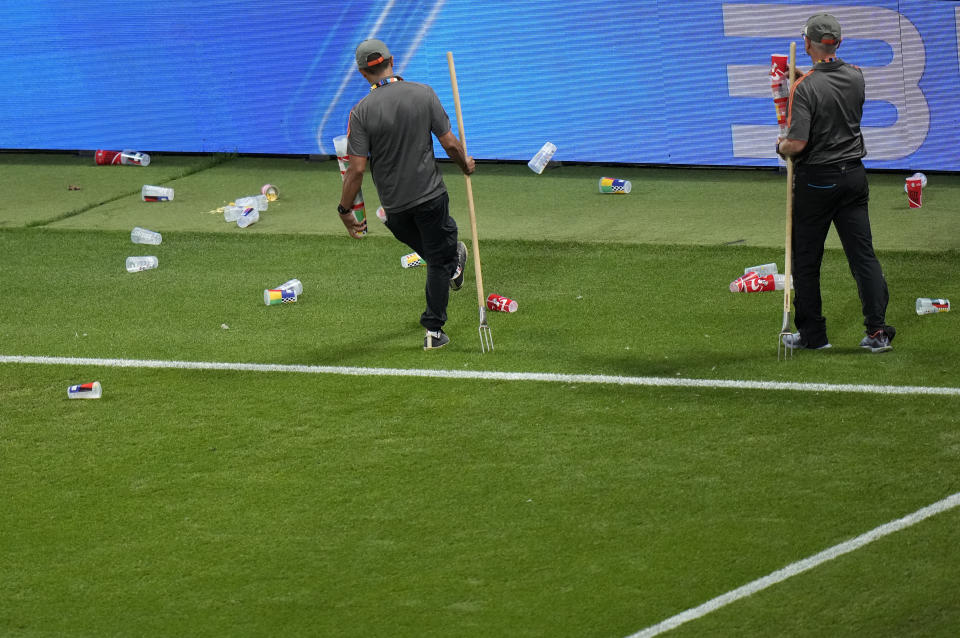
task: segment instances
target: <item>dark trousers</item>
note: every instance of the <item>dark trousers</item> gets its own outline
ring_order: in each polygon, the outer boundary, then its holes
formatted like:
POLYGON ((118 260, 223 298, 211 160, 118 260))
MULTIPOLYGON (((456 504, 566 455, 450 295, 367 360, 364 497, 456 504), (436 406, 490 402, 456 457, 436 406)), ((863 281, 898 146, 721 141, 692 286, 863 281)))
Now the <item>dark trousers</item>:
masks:
POLYGON ((427 263, 426 294, 426 309, 421 316, 420 324, 432 332, 438 330, 446 323, 450 287, 449 280, 454 275, 457 265, 457 252, 458 230, 455 220, 449 215, 449 197, 445 192, 439 196, 410 209, 397 213, 388 213, 386 224, 395 237, 420 255, 427 263))
POLYGON ((870 333, 885 328, 885 313, 889 298, 887 285, 879 262, 875 256, 868 213, 869 189, 863 163, 853 162, 846 165, 812 166, 799 166, 795 174, 794 187, 793 261, 795 324, 805 343, 815 347, 827 343, 826 321, 823 315, 820 287, 820 271, 824 250, 824 244, 831 222, 836 229, 858 288, 866 328, 870 333))

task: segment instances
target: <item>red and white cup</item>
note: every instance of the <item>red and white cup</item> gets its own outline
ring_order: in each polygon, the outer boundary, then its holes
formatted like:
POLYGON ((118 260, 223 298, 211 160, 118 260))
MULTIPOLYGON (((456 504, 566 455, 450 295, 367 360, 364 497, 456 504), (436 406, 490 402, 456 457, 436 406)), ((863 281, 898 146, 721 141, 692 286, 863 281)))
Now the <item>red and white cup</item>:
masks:
POLYGON ((121 164, 121 159, 122 151, 101 150, 96 150, 95 157, 95 161, 96 165, 117 165, 121 164))
POLYGON ((730 292, 761 292, 777 290, 783 287, 782 281, 778 284, 778 278, 783 278, 783 275, 770 274, 761 276, 754 272, 750 272, 732 281, 729 287, 730 292))
POLYGON ((908 204, 909 208, 918 208, 922 207, 922 196, 923 180, 918 177, 911 177, 906 180, 906 188, 908 199, 908 204))
POLYGON ((102 395, 102 388, 99 381, 96 381, 87 383, 68 386, 68 397, 71 399, 99 399, 102 395))
POLYGON ((771 54, 771 66, 770 75, 774 75, 778 72, 787 75, 788 71, 788 66, 789 56, 786 54, 771 54))
POLYGON ((518 307, 518 303, 513 300, 494 293, 491 293, 487 298, 486 304, 487 308, 493 311, 512 313, 517 311, 518 307))

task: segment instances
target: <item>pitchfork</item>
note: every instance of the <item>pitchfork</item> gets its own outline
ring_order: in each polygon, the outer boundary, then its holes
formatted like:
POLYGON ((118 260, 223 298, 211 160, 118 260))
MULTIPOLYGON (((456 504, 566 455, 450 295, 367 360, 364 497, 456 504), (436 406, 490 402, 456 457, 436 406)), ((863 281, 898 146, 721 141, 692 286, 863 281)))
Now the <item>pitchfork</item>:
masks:
MULTIPOLYGON (((783 347, 783 358, 787 359, 788 353, 792 359, 793 349, 786 346, 783 342, 784 337, 791 334, 790 325, 792 269, 793 194, 794 164, 792 157, 787 157, 786 162, 787 196, 786 205, 786 221, 784 295, 783 322, 781 330, 778 336, 778 362, 781 358, 781 347, 783 347)), ((795 77, 795 65, 796 43, 791 42, 790 47, 788 65, 789 81, 791 88, 795 77)))
MULTIPOLYGON (((487 323, 486 316, 485 298, 483 288, 477 229, 476 216, 470 175, 465 175, 466 189, 471 225, 475 275, 479 309, 479 333, 481 344, 481 352, 493 351, 494 347, 491 329, 487 323)), ((460 139, 465 157, 467 153, 462 113, 456 74, 452 52, 447 51, 447 57, 456 111, 460 139)))

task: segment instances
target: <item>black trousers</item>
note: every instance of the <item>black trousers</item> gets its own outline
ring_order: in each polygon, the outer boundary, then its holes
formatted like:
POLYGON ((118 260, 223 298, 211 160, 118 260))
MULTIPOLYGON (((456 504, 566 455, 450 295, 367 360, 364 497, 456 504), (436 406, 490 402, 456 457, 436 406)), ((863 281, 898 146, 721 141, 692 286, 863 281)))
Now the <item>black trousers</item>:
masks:
POLYGON ((795 324, 804 342, 814 347, 828 343, 826 321, 823 315, 820 287, 820 271, 824 250, 824 243, 832 222, 840 239, 852 274, 857 284, 865 325, 869 333, 885 328, 885 314, 889 298, 888 288, 879 262, 874 253, 868 210, 869 190, 865 170, 860 161, 844 165, 798 166, 795 173, 794 186, 793 264, 795 324))
POLYGON ((446 323, 450 288, 449 280, 456 272, 458 231, 457 223, 449 214, 449 195, 445 192, 439 196, 410 209, 397 213, 388 213, 386 225, 396 238, 408 246, 425 260, 427 265, 426 291, 426 309, 421 316, 420 324, 432 332, 438 330, 446 323))

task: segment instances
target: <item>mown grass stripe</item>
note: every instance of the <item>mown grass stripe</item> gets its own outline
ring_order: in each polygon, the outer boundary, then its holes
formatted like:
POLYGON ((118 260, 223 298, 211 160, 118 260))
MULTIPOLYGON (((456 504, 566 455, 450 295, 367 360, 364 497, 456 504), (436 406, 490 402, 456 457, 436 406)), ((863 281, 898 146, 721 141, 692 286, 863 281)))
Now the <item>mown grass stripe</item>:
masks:
POLYGON ((960 493, 956 493, 899 519, 889 522, 852 539, 829 548, 819 553, 790 564, 783 568, 708 601, 697 607, 687 610, 629 636, 627 638, 651 638, 688 622, 702 617, 733 602, 750 596, 773 585, 858 549, 876 540, 916 524, 930 517, 960 506, 960 493))
POLYGON ((45 365, 75 365, 105 367, 152 368, 269 372, 363 376, 381 376, 568 383, 669 387, 684 387, 745 390, 779 390, 809 392, 855 393, 894 395, 923 395, 960 396, 960 388, 951 387, 813 383, 716 379, 709 379, 549 373, 388 368, 221 362, 39 356, 0 355, 0 363, 40 364, 45 365))

